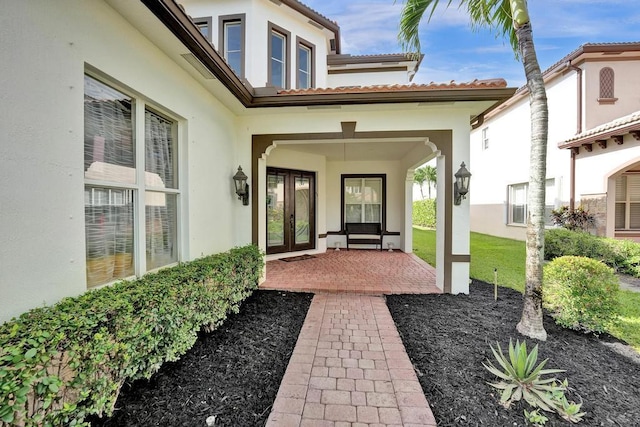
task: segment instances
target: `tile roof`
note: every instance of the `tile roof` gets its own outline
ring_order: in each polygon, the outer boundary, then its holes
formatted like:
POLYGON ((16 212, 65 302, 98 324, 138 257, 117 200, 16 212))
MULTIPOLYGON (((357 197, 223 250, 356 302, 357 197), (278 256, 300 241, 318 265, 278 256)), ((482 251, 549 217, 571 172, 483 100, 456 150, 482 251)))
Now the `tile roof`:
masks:
MULTIPOLYGON (((620 42, 598 43, 584 43, 541 72, 544 77, 550 74, 559 67, 577 58, 584 53, 602 52, 609 51, 620 52, 628 50, 635 51, 640 50, 640 42, 634 41, 636 42, 620 42)), ((516 94, 519 94, 523 92, 528 88, 526 84, 516 90, 516 94)))
POLYGON ((636 130, 640 129, 640 110, 596 127, 581 133, 569 139, 558 144, 559 148, 569 148, 573 146, 577 146, 590 140, 600 139, 621 133, 625 133, 631 130, 636 130))
POLYGON ((502 88, 506 88, 507 84, 504 79, 498 78, 499 79, 477 80, 477 79, 470 82, 463 82, 459 83, 452 81, 445 83, 438 83, 432 82, 428 84, 381 85, 363 86, 344 86, 333 88, 321 88, 299 89, 279 90, 277 95, 304 95, 327 94, 339 94, 385 92, 401 92, 441 90, 472 89, 502 88))

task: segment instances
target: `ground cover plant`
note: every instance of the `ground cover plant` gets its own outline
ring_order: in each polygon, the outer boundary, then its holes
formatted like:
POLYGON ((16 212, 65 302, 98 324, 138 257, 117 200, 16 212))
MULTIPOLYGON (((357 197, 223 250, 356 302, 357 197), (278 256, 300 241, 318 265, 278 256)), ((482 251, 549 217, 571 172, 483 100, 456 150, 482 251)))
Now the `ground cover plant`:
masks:
MULTIPOLYGON (((516 402, 508 410, 499 404, 501 393, 487 384, 496 382, 496 377, 481 366, 488 360, 495 360, 490 346, 499 343, 506 349, 510 339, 525 339, 514 328, 521 314, 522 296, 518 291, 504 288, 500 290, 498 300, 494 302, 493 285, 474 280, 470 288, 470 295, 393 295, 387 297, 387 303, 435 416, 439 426, 529 426, 524 410, 532 411, 522 401, 516 402)), ((640 383, 640 365, 602 343, 616 340, 606 335, 595 336, 559 327, 550 317, 545 315, 545 328, 549 333, 547 342, 539 342, 539 359, 549 359, 544 369, 564 369, 564 373, 555 374, 559 380, 569 379, 569 387, 566 392, 567 400, 579 403, 584 402, 579 412, 586 412, 579 426, 635 426, 640 418, 640 395, 637 388, 640 383)), ((555 413, 539 411, 540 416, 548 417, 547 426, 573 425, 555 413)))
MULTIPOLYGON (((512 288, 520 292, 524 289, 525 242, 476 233, 471 233, 471 240, 470 244, 471 254, 470 277, 489 283, 494 281, 493 269, 498 268, 498 286, 512 288)), ((607 331, 616 337, 623 340, 640 352, 640 293, 624 290, 619 292, 619 322, 609 327, 607 331)), ((413 227, 414 236, 413 245, 415 254, 430 264, 435 266, 435 231, 413 227)), ((547 231, 566 233, 576 233, 563 229, 547 231)), ((634 242, 619 241, 621 246, 627 247, 634 242)), ((545 242, 545 248, 549 247, 545 242)))
POLYGON ((125 381, 150 377, 164 362, 176 360, 194 344, 199 330, 214 329, 223 322, 229 312, 238 312, 239 304, 256 289, 263 264, 263 256, 256 246, 247 246, 161 270, 132 281, 124 281, 71 298, 67 298, 52 306, 34 309, 13 320, 0 325, 0 426, 83 425, 85 417, 91 414, 110 414, 121 387, 125 381))
POLYGON ((207 417, 215 416, 215 426, 262 426, 266 422, 312 298, 312 294, 269 291, 257 291, 243 303, 239 313, 230 316, 221 327, 210 333, 201 333, 195 345, 180 360, 165 364, 150 380, 139 380, 125 386, 116 404, 116 411, 111 419, 93 419, 93 426, 141 426, 205 426, 207 417))

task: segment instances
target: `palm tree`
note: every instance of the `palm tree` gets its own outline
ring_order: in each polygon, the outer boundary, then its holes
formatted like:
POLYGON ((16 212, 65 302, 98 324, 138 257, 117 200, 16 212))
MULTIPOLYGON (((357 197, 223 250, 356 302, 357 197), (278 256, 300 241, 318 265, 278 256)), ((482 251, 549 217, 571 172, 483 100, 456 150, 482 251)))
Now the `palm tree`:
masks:
POLYGON ((436 184, 437 177, 436 168, 432 166, 428 165, 424 167, 425 173, 425 181, 427 182, 428 188, 429 199, 431 199, 431 186, 436 184))
POLYGON ((417 183, 419 186, 422 199, 424 199, 423 189, 423 185, 426 180, 427 180, 427 176, 425 168, 419 168, 414 171, 414 183, 417 183))
MULTIPOLYGON (((467 9, 473 27, 492 27, 504 36, 508 36, 515 53, 522 61, 526 77, 531 114, 530 175, 528 195, 529 207, 527 222, 526 253, 526 281, 522 317, 516 329, 524 335, 545 341, 547 335, 542 322, 542 266, 544 247, 544 212, 547 138, 548 132, 548 112, 546 92, 534 45, 531 24, 526 0, 459 0, 458 4, 467 9)), ((399 39, 405 50, 420 53, 419 24, 428 10, 428 21, 432 16, 440 0, 406 0, 401 16, 399 39)), ((450 6, 454 0, 447 0, 446 7, 450 6)))

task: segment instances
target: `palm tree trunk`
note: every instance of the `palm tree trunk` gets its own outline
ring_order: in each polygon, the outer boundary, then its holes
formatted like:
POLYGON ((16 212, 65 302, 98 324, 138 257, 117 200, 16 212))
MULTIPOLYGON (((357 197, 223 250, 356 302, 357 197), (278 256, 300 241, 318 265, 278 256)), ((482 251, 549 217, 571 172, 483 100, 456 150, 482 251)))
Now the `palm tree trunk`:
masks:
POLYGON ((544 253, 544 225, 546 162, 548 125, 548 112, 546 92, 542 75, 534 47, 531 25, 528 23, 516 29, 516 33, 526 75, 530 101, 531 119, 530 176, 528 194, 528 210, 526 244, 526 281, 522 317, 516 328, 522 335, 541 340, 546 340, 547 334, 543 325, 542 300, 542 265, 544 253))

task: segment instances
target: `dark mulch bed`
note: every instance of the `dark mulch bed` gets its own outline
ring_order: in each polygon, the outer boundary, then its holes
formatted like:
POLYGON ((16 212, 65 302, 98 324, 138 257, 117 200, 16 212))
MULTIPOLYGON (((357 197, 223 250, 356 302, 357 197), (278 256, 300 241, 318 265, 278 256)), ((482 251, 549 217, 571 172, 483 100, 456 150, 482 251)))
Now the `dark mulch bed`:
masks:
MULTIPOLYGON (((514 328, 521 316, 522 294, 509 289, 500 288, 498 302, 493 300, 493 286, 474 280, 469 295, 407 295, 389 296, 387 302, 409 355, 418 373, 424 392, 431 406, 439 426, 526 426, 522 405, 507 410, 499 405, 499 396, 486 383, 495 379, 481 364, 486 359, 494 360, 489 347, 499 341, 504 350, 510 339, 524 339, 514 328)), ((640 366, 602 344, 606 341, 616 341, 611 337, 586 335, 558 327, 549 316, 545 316, 545 327, 549 335, 548 340, 539 344, 540 359, 549 358, 548 368, 566 369, 566 373, 557 374, 561 378, 568 378, 570 387, 574 389, 569 395, 570 400, 584 400, 583 410, 588 413, 579 425, 592 426, 640 426, 640 366)), ((547 414, 549 418, 547 425, 571 425, 554 415, 547 414)))
POLYGON ((257 291, 243 303, 239 314, 230 316, 221 327, 209 334, 202 333, 193 348, 177 362, 167 363, 149 380, 140 380, 124 386, 117 402, 115 415, 109 420, 92 420, 92 426, 205 426, 207 417, 217 415, 215 426, 262 426, 266 421, 311 301, 312 294, 257 291))

